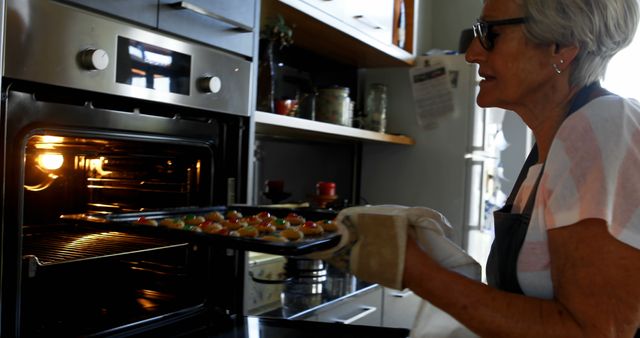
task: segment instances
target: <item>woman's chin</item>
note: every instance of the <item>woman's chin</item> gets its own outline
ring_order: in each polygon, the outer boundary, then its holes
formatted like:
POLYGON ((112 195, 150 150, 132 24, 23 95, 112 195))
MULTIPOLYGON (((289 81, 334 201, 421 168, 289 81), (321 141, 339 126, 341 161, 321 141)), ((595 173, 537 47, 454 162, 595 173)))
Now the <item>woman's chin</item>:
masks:
POLYGON ((493 107, 495 106, 495 100, 494 100, 487 96, 489 95, 482 95, 482 93, 481 93, 477 95, 476 101, 477 105, 482 108, 493 107))

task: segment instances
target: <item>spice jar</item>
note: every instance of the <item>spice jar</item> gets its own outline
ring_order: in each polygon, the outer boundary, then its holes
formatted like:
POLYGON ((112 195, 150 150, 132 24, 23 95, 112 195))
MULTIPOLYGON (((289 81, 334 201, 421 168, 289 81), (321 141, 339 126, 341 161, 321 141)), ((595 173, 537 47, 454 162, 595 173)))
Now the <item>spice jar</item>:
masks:
POLYGON ((351 126, 351 116, 349 92, 349 87, 332 87, 318 90, 318 95, 316 99, 316 120, 320 121, 348 126, 351 126))
POLYGON ((365 106, 365 113, 366 113, 364 125, 366 129, 384 133, 386 130, 386 121, 387 99, 387 88, 384 84, 374 83, 369 88, 367 92, 365 106))

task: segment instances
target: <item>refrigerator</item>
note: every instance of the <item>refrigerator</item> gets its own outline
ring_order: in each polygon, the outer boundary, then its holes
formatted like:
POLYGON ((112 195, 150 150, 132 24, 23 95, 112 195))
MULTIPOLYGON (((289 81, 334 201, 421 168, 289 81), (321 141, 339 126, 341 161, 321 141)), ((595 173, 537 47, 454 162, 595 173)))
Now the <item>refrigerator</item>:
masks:
POLYGON ((361 178, 361 196, 365 204, 395 204, 409 206, 425 206, 441 212, 449 221, 453 228, 448 236, 479 262, 484 268, 493 237, 492 211, 502 206, 516 179, 518 173, 532 144, 530 131, 515 113, 495 108, 483 109, 476 104, 479 79, 477 72, 477 65, 466 62, 462 54, 418 57, 415 67, 435 66, 444 68, 448 76, 449 88, 443 96, 453 103, 453 108, 427 123, 420 123, 418 118, 419 100, 413 92, 415 84, 412 75, 416 70, 405 68, 363 69, 360 75, 362 89, 374 83, 384 83, 388 89, 387 133, 410 135, 415 141, 415 145, 364 144, 363 148, 361 178))

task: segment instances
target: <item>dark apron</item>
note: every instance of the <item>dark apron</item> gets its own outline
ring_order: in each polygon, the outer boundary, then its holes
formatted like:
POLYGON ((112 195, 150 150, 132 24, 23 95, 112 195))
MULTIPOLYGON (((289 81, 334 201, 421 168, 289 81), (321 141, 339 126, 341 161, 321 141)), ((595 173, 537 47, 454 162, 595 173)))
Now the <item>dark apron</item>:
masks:
MULTIPOLYGON (((521 214, 511 214, 513 203, 522 183, 525 179, 529 168, 538 162, 538 154, 537 145, 534 145, 503 208, 494 212, 494 220, 495 238, 492 244, 486 268, 486 275, 488 284, 498 289, 514 293, 523 294, 517 278, 517 260, 527 232, 533 208, 538 185, 544 169, 544 165, 521 214)), ((588 86, 583 87, 576 95, 571 104, 567 117, 593 99, 610 93, 600 87, 600 83, 596 82, 588 86)))

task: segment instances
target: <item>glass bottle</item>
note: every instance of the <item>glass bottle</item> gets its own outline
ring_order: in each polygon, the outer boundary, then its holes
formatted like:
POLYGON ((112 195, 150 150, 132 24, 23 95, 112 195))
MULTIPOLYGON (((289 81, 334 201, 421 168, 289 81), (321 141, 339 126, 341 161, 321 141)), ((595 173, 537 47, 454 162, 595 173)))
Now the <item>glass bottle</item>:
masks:
POLYGON ((373 131, 385 133, 386 129, 386 121, 387 99, 387 87, 383 84, 375 83, 370 85, 366 95, 365 112, 366 113, 365 120, 365 128, 373 131))

